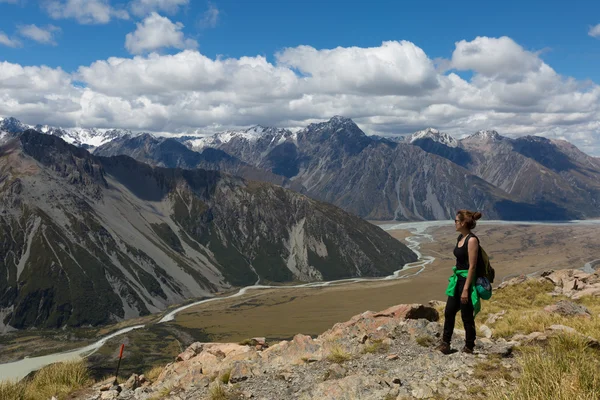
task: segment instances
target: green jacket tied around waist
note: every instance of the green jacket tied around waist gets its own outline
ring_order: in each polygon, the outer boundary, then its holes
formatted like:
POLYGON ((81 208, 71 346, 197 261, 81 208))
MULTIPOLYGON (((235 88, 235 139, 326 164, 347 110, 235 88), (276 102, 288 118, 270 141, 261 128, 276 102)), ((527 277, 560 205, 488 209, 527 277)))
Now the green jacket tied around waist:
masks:
MULTIPOLYGON (((458 270, 455 265, 453 268, 453 275, 449 277, 449 284, 446 290, 446 295, 452 297, 455 295, 455 291, 458 279, 459 276, 466 279, 468 275, 468 270, 458 270)), ((481 308, 481 304, 479 295, 477 291, 474 287, 474 283, 471 283, 470 293, 473 306, 474 310, 474 315, 477 315, 481 308)))

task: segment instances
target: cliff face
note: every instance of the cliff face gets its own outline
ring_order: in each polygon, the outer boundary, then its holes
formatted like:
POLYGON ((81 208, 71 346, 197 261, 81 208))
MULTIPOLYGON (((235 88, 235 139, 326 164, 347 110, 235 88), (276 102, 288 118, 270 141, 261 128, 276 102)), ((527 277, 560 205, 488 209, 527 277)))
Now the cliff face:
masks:
POLYGON ((416 255, 382 230, 337 208, 270 184, 248 181, 216 171, 174 169, 151 167, 124 156, 107 158, 93 156, 84 150, 67 144, 58 137, 27 131, 0 147, 0 313, 3 317, 1 328, 50 327, 94 325, 155 312, 191 297, 200 297, 228 287, 272 282, 307 281, 348 277, 389 275, 407 262, 416 261, 416 255))

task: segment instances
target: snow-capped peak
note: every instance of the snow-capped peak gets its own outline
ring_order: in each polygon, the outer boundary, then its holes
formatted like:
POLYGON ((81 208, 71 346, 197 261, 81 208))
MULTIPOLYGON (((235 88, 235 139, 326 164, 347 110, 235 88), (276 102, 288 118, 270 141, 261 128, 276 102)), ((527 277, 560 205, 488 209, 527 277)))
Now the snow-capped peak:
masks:
POLYGON ((24 124, 20 121, 13 117, 6 118, 2 118, 0 121, 0 130, 5 131, 11 133, 19 133, 31 128, 31 126, 24 124))
POLYGON ((131 133, 131 131, 118 129, 72 128, 62 128, 39 124, 34 126, 25 124, 13 117, 0 118, 0 131, 5 131, 11 133, 20 133, 28 129, 33 129, 45 134, 57 136, 69 143, 78 146, 97 147, 114 139, 131 133))
POLYGON ((474 138, 487 141, 487 140, 498 141, 502 140, 502 137, 497 131, 493 130, 481 130, 470 136, 470 138, 474 138))
POLYGON ((445 133, 433 128, 427 128, 427 129, 416 132, 410 136, 409 142, 412 143, 420 139, 425 139, 427 138, 445 145, 449 147, 458 147, 459 143, 456 139, 446 133, 445 133))
POLYGON ((255 142, 266 137, 271 137, 271 142, 275 141, 278 143, 284 141, 287 137, 291 135, 291 132, 285 129, 270 127, 265 127, 260 125, 256 125, 247 129, 241 130, 230 130, 216 133, 210 136, 200 136, 194 139, 186 140, 185 143, 193 149, 199 151, 207 147, 215 148, 227 143, 235 139, 250 142, 255 142))

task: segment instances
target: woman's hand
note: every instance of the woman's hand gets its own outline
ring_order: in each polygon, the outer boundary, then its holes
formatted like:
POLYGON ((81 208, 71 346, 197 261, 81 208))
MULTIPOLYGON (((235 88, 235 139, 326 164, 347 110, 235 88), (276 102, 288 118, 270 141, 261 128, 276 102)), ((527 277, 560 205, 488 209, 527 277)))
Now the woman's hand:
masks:
POLYGON ((468 300, 469 294, 467 290, 463 290, 462 293, 461 297, 461 301, 463 304, 467 304, 468 302, 468 300))

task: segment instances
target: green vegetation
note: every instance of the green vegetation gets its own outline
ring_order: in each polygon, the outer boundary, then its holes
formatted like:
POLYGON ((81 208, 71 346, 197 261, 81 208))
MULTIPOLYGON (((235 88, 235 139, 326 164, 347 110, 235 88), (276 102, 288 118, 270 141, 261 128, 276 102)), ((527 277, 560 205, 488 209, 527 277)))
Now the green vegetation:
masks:
MULTIPOLYGON (((482 311, 477 317, 476 323, 481 324, 492 314, 505 311, 505 315, 489 326, 493 329, 495 337, 511 338, 515 334, 528 334, 532 332, 544 332, 550 325, 559 324, 569 326, 575 329, 582 334, 594 337, 598 339, 600 335, 600 318, 575 318, 543 311, 544 307, 554 304, 560 300, 567 300, 565 296, 550 296, 549 293, 553 291, 554 285, 550 282, 540 282, 536 280, 530 280, 524 283, 496 291, 491 299, 482 304, 482 311)), ((600 314, 600 299, 591 296, 574 301, 587 307, 594 316, 600 314)))
POLYGON ((597 399, 600 392, 600 351, 588 348, 584 341, 575 337, 560 336, 555 338, 551 338, 547 346, 530 346, 524 349, 520 357, 520 363, 522 367, 522 374, 515 388, 507 393, 498 394, 494 399, 529 400, 540 400, 553 399, 557 400, 588 399, 597 399))
POLYGON ((496 381, 499 379, 503 379, 506 381, 510 381, 513 379, 508 369, 502 365, 500 356, 495 356, 491 355, 485 360, 480 362, 475 366, 473 375, 475 378, 483 380, 485 382, 489 382, 496 381))
POLYGON ((430 347, 435 344, 436 341, 432 336, 428 335, 422 335, 420 336, 419 336, 415 339, 417 343, 418 344, 423 347, 430 347))
POLYGON ((224 384, 228 384, 230 379, 232 369, 228 369, 224 371, 223 371, 219 377, 219 380, 224 384))
POLYGON ((19 382, 0 382, 0 400, 47 400, 54 396, 60 399, 64 399, 70 393, 91 383, 87 367, 83 361, 75 361, 73 362, 58 363, 47 366, 36 373, 32 379, 26 380, 19 382))
POLYGON ((150 225, 154 232, 171 248, 177 252, 181 254, 185 254, 183 247, 179 238, 167 223, 152 223, 150 225))
POLYGON ((252 262, 253 267, 260 276, 263 279, 270 282, 281 282, 290 281, 294 279, 292 272, 287 267, 282 257, 282 246, 278 241, 269 242, 262 237, 257 248, 257 252, 252 262))
POLYGON ((210 400, 227 400, 230 398, 229 397, 224 386, 218 383, 211 386, 209 390, 210 400))
POLYGON ((389 344, 385 343, 381 339, 377 339, 372 341, 369 341, 368 345, 367 343, 363 349, 363 353, 382 353, 386 352, 389 348, 389 344))
POLYGON ((334 363, 341 364, 352 359, 351 354, 345 351, 340 345, 336 344, 331 347, 327 356, 327 360, 334 363))

